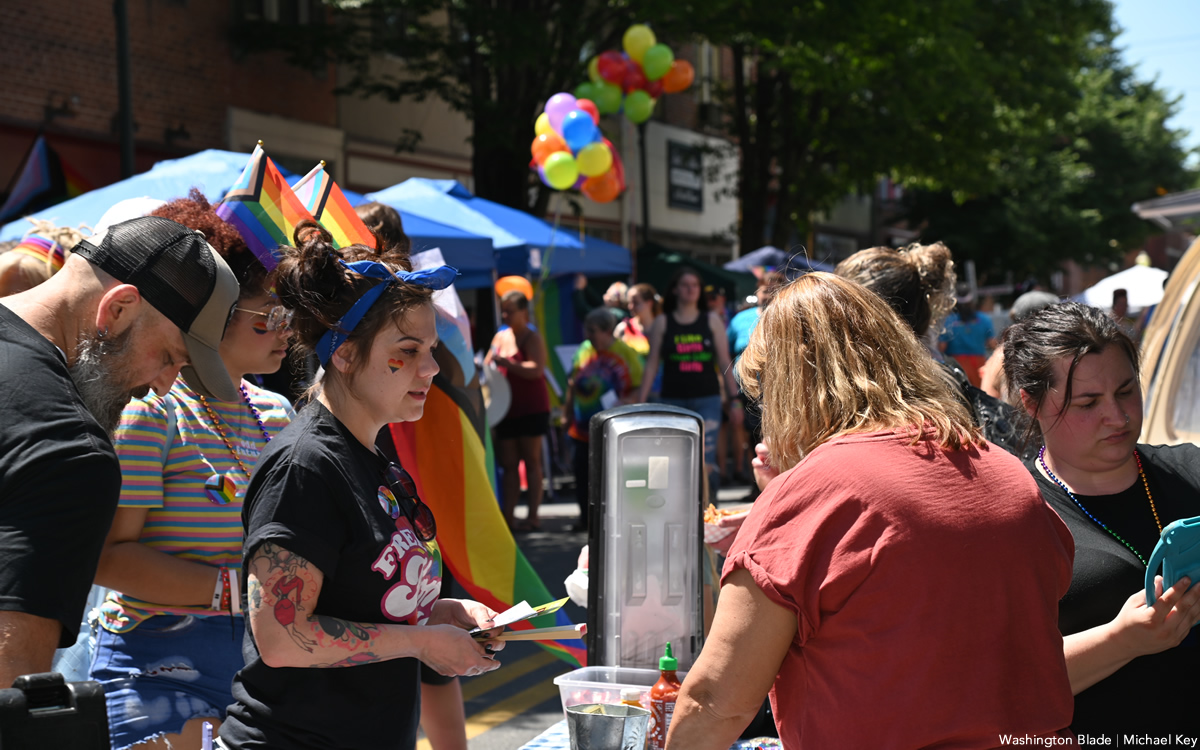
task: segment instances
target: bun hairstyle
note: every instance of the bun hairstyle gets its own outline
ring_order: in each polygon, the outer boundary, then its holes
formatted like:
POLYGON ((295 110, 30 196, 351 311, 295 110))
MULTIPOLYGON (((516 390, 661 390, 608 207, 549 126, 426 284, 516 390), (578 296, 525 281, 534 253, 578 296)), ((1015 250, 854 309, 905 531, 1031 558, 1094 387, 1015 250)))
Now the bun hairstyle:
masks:
POLYGON ((216 214, 214 208, 198 188, 189 189, 188 197, 173 200, 152 211, 150 215, 169 219, 190 229, 201 232, 212 247, 229 265, 241 287, 240 298, 244 299, 264 295, 269 289, 266 283, 268 272, 235 228, 216 214))
MULTIPOLYGON (((281 247, 283 256, 270 278, 282 305, 293 310, 294 344, 306 354, 314 351, 318 342, 327 331, 337 329, 339 322, 361 296, 375 285, 387 282, 359 275, 339 263, 369 260, 382 263, 394 270, 412 271, 407 252, 386 245, 382 252, 358 243, 338 249, 333 246, 331 235, 314 220, 303 220, 294 231, 294 247, 281 247)), ((394 279, 345 340, 352 348, 352 361, 360 362, 364 341, 368 347, 380 330, 390 321, 400 325, 409 311, 431 300, 433 290, 394 279)), ((335 373, 334 368, 326 368, 326 378, 335 373)))
POLYGON ((941 241, 928 245, 913 244, 903 248, 875 247, 859 251, 837 265, 835 272, 838 276, 858 282, 884 299, 912 328, 919 338, 923 338, 934 324, 939 324, 955 306, 955 270, 950 250, 941 241))
POLYGON ((355 206, 355 211, 364 224, 376 237, 378 247, 392 249, 407 255, 411 253, 411 241, 404 230, 402 218, 397 210, 388 205, 377 202, 369 202, 355 206))

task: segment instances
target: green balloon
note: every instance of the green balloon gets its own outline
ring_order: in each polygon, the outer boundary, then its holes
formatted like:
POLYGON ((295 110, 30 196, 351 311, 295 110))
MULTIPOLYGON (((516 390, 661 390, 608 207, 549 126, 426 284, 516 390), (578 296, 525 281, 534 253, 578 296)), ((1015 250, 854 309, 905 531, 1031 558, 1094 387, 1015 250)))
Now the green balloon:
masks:
POLYGON ((596 84, 589 81, 586 81, 579 84, 574 90, 574 96, 578 99, 586 99, 594 101, 594 96, 596 89, 596 84))
POLYGON ((593 96, 591 100, 595 103, 600 114, 613 114, 620 110, 622 102, 622 89, 618 84, 607 82, 596 84, 593 90, 593 96))
POLYGON ((542 166, 547 181, 554 189, 565 190, 572 187, 578 179, 579 175, 578 165, 574 157, 569 152, 555 152, 548 157, 542 166))
POLYGON ((648 81, 655 81, 666 75, 670 70, 674 61, 674 55, 670 48, 663 44, 656 44, 646 51, 643 60, 643 71, 648 81))
POLYGON ((631 92, 626 96, 624 103, 625 116, 634 124, 640 124, 649 119, 653 112, 656 101, 644 90, 639 89, 631 92))

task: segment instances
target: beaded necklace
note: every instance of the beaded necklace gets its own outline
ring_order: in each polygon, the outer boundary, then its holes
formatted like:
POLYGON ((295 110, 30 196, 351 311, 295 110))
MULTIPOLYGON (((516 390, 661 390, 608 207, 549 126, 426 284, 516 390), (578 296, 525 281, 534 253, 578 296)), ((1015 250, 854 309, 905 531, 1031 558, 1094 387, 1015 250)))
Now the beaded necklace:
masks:
MULTIPOLYGON (((206 410, 214 427, 232 456, 247 478, 251 477, 250 472, 242 461, 229 440, 225 430, 219 417, 203 395, 196 393, 202 405, 206 410)), ((271 442, 271 436, 265 427, 261 414, 252 403, 244 384, 240 384, 239 388, 244 401, 249 408, 266 442, 271 442)))
MULTIPOLYGON (((1088 511, 1079 500, 1067 487, 1049 468, 1044 459, 1046 448, 1044 444, 1039 451, 1038 458, 1039 463, 1050 479, 1059 486, 1085 515, 1129 549, 1148 568, 1148 563, 1134 547, 1088 511)), ((1144 470, 1138 453, 1135 449, 1133 454, 1138 467, 1139 474, 1146 492, 1148 500, 1161 536, 1163 528, 1157 512, 1144 470)))

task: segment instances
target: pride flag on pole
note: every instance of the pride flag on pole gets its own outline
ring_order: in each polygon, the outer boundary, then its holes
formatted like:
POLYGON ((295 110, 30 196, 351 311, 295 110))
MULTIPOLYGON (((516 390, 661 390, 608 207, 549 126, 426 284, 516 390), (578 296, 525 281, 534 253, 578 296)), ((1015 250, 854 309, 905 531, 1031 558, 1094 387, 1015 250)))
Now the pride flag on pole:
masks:
POLYGON ((268 270, 273 270, 279 261, 278 246, 292 244, 295 225, 312 216, 296 196, 270 158, 266 156, 260 141, 256 146, 243 173, 216 209, 217 214, 236 228, 251 249, 268 270))
POLYGON ((335 247, 341 248, 353 244, 361 244, 374 248, 377 240, 357 215, 342 191, 326 172, 323 160, 291 188, 309 213, 332 235, 335 247))
MULTIPOLYGON (((504 518, 491 482, 485 443, 487 428, 483 399, 472 358, 469 337, 461 335, 466 320, 458 321, 453 307, 459 302, 452 288, 434 294, 439 338, 438 361, 442 371, 435 377, 421 420, 389 425, 399 461, 413 477, 423 501, 434 511, 438 524, 438 544, 445 563, 471 597, 500 612, 523 600, 533 607, 562 597, 551 594, 517 546, 504 518)), ((581 639, 539 642, 541 646, 574 666, 586 665, 586 648, 581 639)), ((515 629, 573 624, 562 610, 511 626, 515 629)), ((414 257, 415 268, 426 266, 414 257)))

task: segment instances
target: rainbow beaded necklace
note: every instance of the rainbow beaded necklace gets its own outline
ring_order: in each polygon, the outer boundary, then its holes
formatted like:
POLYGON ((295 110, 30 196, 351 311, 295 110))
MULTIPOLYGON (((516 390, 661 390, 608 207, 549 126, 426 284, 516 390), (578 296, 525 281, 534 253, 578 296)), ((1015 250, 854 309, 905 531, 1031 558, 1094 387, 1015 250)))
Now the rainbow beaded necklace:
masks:
MULTIPOLYGON (((1129 549, 1148 568, 1147 560, 1128 542, 1089 512, 1078 499, 1067 487, 1049 468, 1044 459, 1046 448, 1044 444, 1039 450, 1038 462, 1049 478, 1059 486, 1085 515, 1129 549)), ((1139 475, 1142 481, 1156 524, 1161 535, 1163 528, 1157 512, 1144 470, 1138 453, 1135 449, 1133 454, 1138 467, 1139 475)))
MULTIPOLYGON (((250 478, 250 472, 239 456, 229 440, 221 420, 203 395, 195 393, 200 402, 205 409, 215 429, 232 456, 246 477, 250 478)), ((244 383, 239 385, 239 387, 243 400, 251 411, 262 434, 268 444, 271 440, 271 436, 265 427, 262 415, 252 403, 244 383)))

